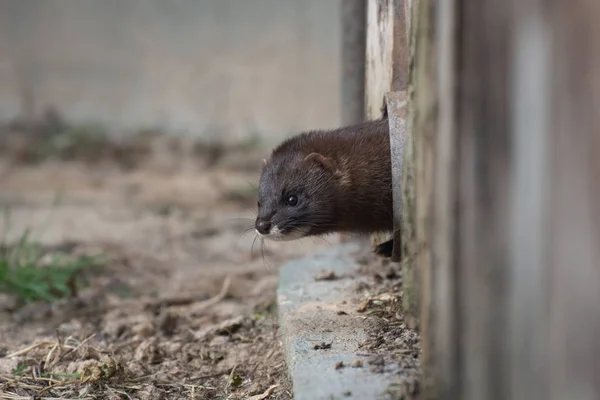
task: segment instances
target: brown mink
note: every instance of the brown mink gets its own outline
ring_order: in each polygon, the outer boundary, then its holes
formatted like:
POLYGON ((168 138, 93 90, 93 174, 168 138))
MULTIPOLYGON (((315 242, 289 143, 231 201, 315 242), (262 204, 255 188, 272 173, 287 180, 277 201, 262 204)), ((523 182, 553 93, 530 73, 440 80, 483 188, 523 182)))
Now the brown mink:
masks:
MULTIPOLYGON (((326 131, 308 131, 287 139, 274 149, 268 160, 264 160, 258 191, 258 212, 255 224, 256 233, 262 238, 277 241, 294 240, 309 236, 319 236, 334 232, 366 234, 393 230, 392 180, 388 120, 384 118, 326 131)), ((391 251, 391 242, 386 242, 376 251, 383 255, 391 251)))

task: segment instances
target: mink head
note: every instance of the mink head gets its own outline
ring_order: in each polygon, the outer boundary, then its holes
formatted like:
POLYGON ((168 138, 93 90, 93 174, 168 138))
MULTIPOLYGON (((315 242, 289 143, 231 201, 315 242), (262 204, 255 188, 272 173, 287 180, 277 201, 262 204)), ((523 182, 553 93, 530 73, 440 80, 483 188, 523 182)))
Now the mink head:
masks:
POLYGON ((311 153, 307 155, 299 151, 291 153, 287 152, 279 153, 275 152, 269 161, 265 161, 259 183, 258 198, 258 212, 255 224, 256 232, 263 238, 278 241, 286 241, 298 239, 308 236, 319 235, 331 232, 336 222, 336 206, 338 195, 340 175, 332 160, 317 153, 311 153))

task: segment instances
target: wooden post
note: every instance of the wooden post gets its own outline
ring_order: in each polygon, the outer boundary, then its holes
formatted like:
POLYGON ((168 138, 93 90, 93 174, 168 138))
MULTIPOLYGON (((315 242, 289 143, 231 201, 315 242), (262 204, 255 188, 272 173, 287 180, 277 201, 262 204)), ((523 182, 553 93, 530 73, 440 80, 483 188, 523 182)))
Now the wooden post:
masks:
MULTIPOLYGON (((394 3, 380 0, 367 0, 367 28, 365 86, 365 119, 370 120, 381 118, 384 108, 384 94, 391 90, 392 85, 394 64, 392 54, 393 50, 394 12, 393 14, 394 3)), ((374 247, 391 239, 386 233, 371 235, 372 243, 374 247)))
POLYGON ((510 0, 504 3, 491 0, 420 0, 415 82, 415 123, 412 130, 416 141, 417 213, 417 236, 423 238, 427 256, 418 264, 422 275, 422 336, 426 399, 600 399, 600 169, 600 3, 596 0, 510 0))
MULTIPOLYGON (((412 186, 411 178, 404 177, 412 171, 412 158, 406 159, 406 153, 410 156, 412 152, 407 152, 407 146, 411 147, 410 130, 406 128, 405 119, 406 107, 397 105, 405 103, 408 80, 408 72, 409 58, 407 33, 410 22, 409 14, 412 0, 369 0, 367 4, 367 43, 365 107, 367 119, 381 118, 387 96, 389 105, 395 105, 393 110, 387 110, 396 114, 390 118, 390 130, 393 160, 392 164, 395 188, 394 193, 395 232, 393 233, 394 247, 392 254, 392 261, 400 261, 400 247, 402 247, 402 255, 407 258, 403 263, 403 303, 405 315, 410 325, 416 327, 418 318, 418 289, 415 272, 410 252, 406 252, 405 240, 404 229, 403 217, 408 216, 408 230, 414 232, 411 223, 414 214, 413 197, 409 197, 407 201, 402 190, 398 190, 402 182, 412 186), (403 229, 399 229, 401 224, 403 229)), ((388 235, 373 235, 372 242, 376 246, 391 239, 388 235)), ((408 246, 412 244, 410 239, 408 246)))
POLYGON ((394 69, 392 52, 393 52, 394 11, 393 13, 394 1, 374 0, 367 0, 367 34, 366 57, 365 96, 365 114, 366 119, 376 119, 381 117, 384 108, 384 95, 392 88, 393 70, 394 69))
POLYGON ((404 13, 405 0, 367 0, 367 29, 365 106, 367 119, 381 118, 384 105, 384 95, 390 91, 405 91, 408 79, 408 57, 406 31, 406 25, 404 13))

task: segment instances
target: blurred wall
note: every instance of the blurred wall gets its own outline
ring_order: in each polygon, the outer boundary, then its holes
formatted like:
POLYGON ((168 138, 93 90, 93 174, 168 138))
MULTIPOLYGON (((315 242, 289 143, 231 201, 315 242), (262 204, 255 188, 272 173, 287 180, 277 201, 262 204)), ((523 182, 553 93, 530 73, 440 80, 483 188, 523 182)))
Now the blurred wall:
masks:
POLYGON ((142 127, 159 127, 171 132, 186 133, 197 136, 216 134, 228 139, 237 139, 258 133, 274 140, 302 129, 336 126, 340 119, 340 21, 339 0, 0 0, 0 120, 39 115, 49 106, 54 107, 72 122, 101 122, 120 133, 142 127))

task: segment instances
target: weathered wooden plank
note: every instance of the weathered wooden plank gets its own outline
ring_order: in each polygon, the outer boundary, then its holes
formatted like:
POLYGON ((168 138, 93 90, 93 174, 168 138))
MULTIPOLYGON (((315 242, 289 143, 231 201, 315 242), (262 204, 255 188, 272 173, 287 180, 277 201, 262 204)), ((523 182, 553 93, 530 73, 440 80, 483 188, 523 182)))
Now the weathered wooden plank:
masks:
POLYGON ((507 367, 512 373, 508 376, 510 398, 583 399, 600 399, 600 346, 597 339, 600 332, 600 221, 598 209, 600 202, 600 183, 597 151, 600 147, 600 117, 597 110, 600 99, 600 43, 589 38, 600 38, 600 4, 594 1, 552 2, 530 0, 520 4, 519 13, 513 16, 517 22, 511 57, 513 112, 512 126, 513 154, 510 206, 509 289, 508 326, 507 344, 511 357, 507 367))
POLYGON ((385 96, 386 106, 389 124, 390 144, 391 161, 393 174, 392 175, 392 188, 393 202, 394 236, 391 260, 395 262, 401 261, 402 255, 402 244, 401 235, 403 223, 403 188, 402 176, 406 137, 406 123, 407 101, 405 92, 388 92, 385 96))
POLYGON ((422 274, 422 327, 423 355, 427 378, 434 378, 434 386, 426 389, 425 398, 482 399, 600 399, 600 186, 600 162, 597 154, 600 147, 600 39, 600 2, 593 0, 513 0, 505 3, 488 0, 445 1, 421 0, 428 3, 430 27, 418 26, 433 36, 434 63, 416 62, 417 76, 426 76, 433 64, 432 87, 416 85, 414 106, 420 115, 434 108, 432 140, 427 144, 428 126, 415 124, 417 195, 418 237, 423 232, 430 258, 418 266, 422 274), (428 95, 437 99, 435 107, 419 101, 428 95), (433 172, 432 180, 427 178, 428 169, 433 172))
MULTIPOLYGON (((549 351, 544 358, 536 360, 535 365, 546 362, 550 369, 546 375, 548 399, 600 399, 600 277, 600 165, 598 152, 600 148, 600 4, 597 0, 548 1, 532 3, 542 26, 541 33, 549 35, 541 44, 548 63, 538 69, 548 78, 543 82, 550 87, 544 110, 528 123, 537 122, 540 132, 546 128, 548 183, 546 194, 547 210, 543 218, 544 240, 545 277, 546 324, 548 341, 545 348, 549 351)), ((525 71, 532 67, 523 64, 525 71)), ((530 30, 533 23, 527 20, 530 30)), ((515 265, 514 274, 519 270, 515 265)))
POLYGON ((367 119, 376 119, 381 117, 384 107, 384 96, 387 92, 403 89, 393 87, 394 69, 400 66, 394 63, 395 15, 398 0, 367 0, 367 34, 365 92, 365 110, 367 119))
MULTIPOLYGON (((391 90, 393 73, 393 1, 367 0, 367 33, 365 81, 365 116, 367 120, 380 118, 383 114, 384 98, 385 93, 391 90)), ((389 234, 384 232, 371 235, 371 241, 374 248, 390 239, 389 234)))
POLYGON ((387 92, 394 91, 405 91, 408 83, 408 56, 407 19, 406 12, 411 0, 367 0, 367 37, 365 83, 365 110, 367 119, 375 119, 381 117, 384 106, 384 97, 387 92))
POLYGON ((456 78, 455 61, 456 57, 455 4, 453 0, 434 2, 430 0, 419 0, 431 2, 428 16, 431 32, 429 38, 432 42, 426 70, 433 69, 432 73, 435 77, 429 97, 437 111, 432 117, 433 140, 428 141, 433 165, 424 163, 419 166, 429 165, 432 175, 428 181, 422 183, 422 204, 429 207, 421 208, 422 212, 427 210, 431 213, 422 251, 428 253, 428 257, 421 258, 419 265, 421 276, 421 327, 422 359, 425 399, 448 399, 457 393, 459 382, 459 368, 457 326, 458 322, 457 283, 458 278, 455 247, 457 234, 457 187, 458 178, 456 140, 455 82, 456 78))
POLYGON ((409 327, 419 330, 419 281, 415 263, 416 223, 414 168, 415 164, 412 127, 413 105, 413 90, 409 82, 414 79, 410 67, 414 58, 414 37, 411 33, 410 29, 412 17, 412 0, 405 0, 402 5, 402 33, 405 49, 398 57, 398 62, 402 62, 407 68, 405 76, 406 96, 407 101, 405 130, 403 142, 403 161, 400 168, 393 170, 394 175, 400 176, 397 181, 401 182, 401 198, 395 197, 393 201, 401 203, 395 206, 401 213, 402 226, 400 230, 396 229, 394 239, 394 251, 402 254, 403 288, 402 306, 405 318, 409 327))
POLYGON ((416 165, 415 142, 414 128, 419 115, 415 111, 417 107, 416 87, 418 77, 414 68, 419 56, 416 51, 416 43, 423 40, 419 37, 425 30, 416 30, 416 27, 422 25, 419 5, 420 1, 414 1, 413 27, 411 31, 409 47, 410 62, 408 94, 409 98, 403 169, 401 170, 402 178, 403 228, 401 234, 401 238, 403 258, 402 264, 403 276, 403 308, 408 325, 413 328, 419 329, 419 299, 420 295, 419 284, 419 278, 417 268, 417 250, 419 246, 417 242, 417 227, 418 223, 417 208, 417 201, 415 169, 416 165))
POLYGON ((455 3, 459 9, 455 14, 463 17, 457 39, 458 62, 461 68, 456 84, 460 88, 456 102, 457 121, 456 132, 459 157, 458 198, 458 235, 456 269, 459 281, 456 318, 460 327, 457 346, 461 362, 459 373, 459 399, 505 399, 507 394, 503 383, 507 356, 502 345, 506 326, 507 237, 506 232, 508 187, 510 164, 508 73, 507 73, 511 35, 508 4, 487 0, 479 1, 469 0, 455 3))
POLYGON ((506 345, 509 352, 508 369, 513 371, 506 378, 511 398, 550 398, 547 385, 548 362, 548 328, 547 324, 548 312, 546 297, 549 274, 547 257, 545 253, 548 210, 548 200, 551 167, 549 157, 547 115, 551 91, 550 83, 549 34, 547 23, 537 9, 527 0, 521 8, 521 15, 516 18, 517 27, 515 31, 512 66, 514 77, 511 87, 514 102, 512 107, 513 119, 511 137, 513 144, 513 160, 511 172, 511 194, 509 200, 509 260, 511 272, 508 278, 507 322, 509 326, 506 345))
POLYGON ((410 47, 411 65, 409 89, 411 96, 408 129, 413 135, 407 144, 406 163, 404 174, 404 198, 407 220, 402 239, 406 256, 402 279, 410 279, 404 286, 410 296, 404 298, 404 308, 411 311, 411 315, 418 316, 422 347, 421 363, 423 370, 423 399, 436 398, 436 394, 433 390, 438 363, 447 361, 434 357, 437 328, 432 318, 436 317, 440 306, 434 297, 438 288, 433 287, 433 282, 439 282, 432 277, 431 261, 433 197, 434 160, 435 142, 437 134, 437 108, 438 92, 436 72, 436 65, 438 61, 436 50, 436 12, 439 6, 435 0, 419 0, 414 2, 410 47))
MULTIPOLYGON (((367 57, 366 80, 366 119, 373 119, 381 117, 385 104, 384 96, 389 92, 405 93, 408 81, 408 64, 407 11, 409 4, 404 0, 370 0, 367 4, 367 57)), ((392 156, 397 158, 392 162, 392 171, 396 188, 394 196, 395 206, 395 214, 404 213, 402 201, 398 197, 404 171, 404 155, 397 154, 397 145, 401 143, 403 148, 409 134, 405 128, 399 129, 391 126, 391 132, 392 156)), ((398 228, 401 224, 402 215, 395 215, 396 224, 393 235, 394 247, 392 254, 392 261, 400 261, 402 241, 402 230, 398 228)), ((372 236, 373 245, 376 246, 391 239, 390 235, 383 233, 372 236)), ((405 297, 414 303, 413 288, 412 282, 409 275, 405 281, 409 285, 408 296, 405 289, 405 297)), ((408 314, 414 320, 416 307, 412 307, 408 314)), ((394 108, 393 113, 400 112, 394 108)), ((405 114, 405 110, 400 111, 405 114)))

